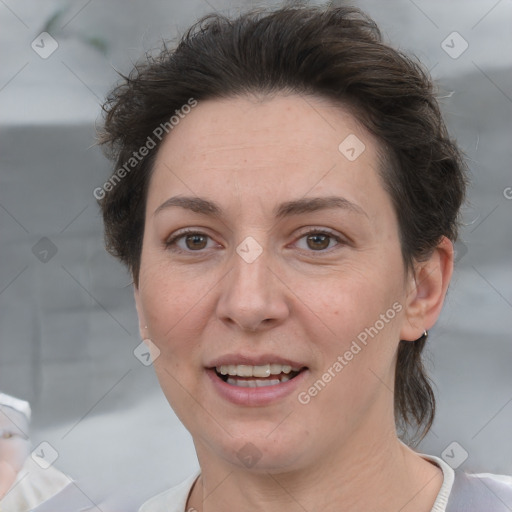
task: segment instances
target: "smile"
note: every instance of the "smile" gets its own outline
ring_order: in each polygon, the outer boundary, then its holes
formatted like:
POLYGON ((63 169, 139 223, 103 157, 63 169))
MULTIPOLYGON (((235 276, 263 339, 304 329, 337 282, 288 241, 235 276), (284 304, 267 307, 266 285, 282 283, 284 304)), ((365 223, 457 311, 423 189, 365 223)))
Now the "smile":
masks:
POLYGON ((215 359, 207 362, 205 366, 206 374, 214 392, 221 398, 236 405, 245 406, 267 406, 285 399, 293 395, 297 390, 310 376, 309 368, 301 362, 270 353, 255 355, 239 354, 226 354, 215 359))
POLYGON ((225 382, 234 386, 251 388, 273 386, 284 383, 292 379, 298 375, 301 369, 299 368, 293 368, 289 365, 284 365, 276 363, 270 363, 256 366, 250 365, 222 365, 215 368, 217 375, 225 382))

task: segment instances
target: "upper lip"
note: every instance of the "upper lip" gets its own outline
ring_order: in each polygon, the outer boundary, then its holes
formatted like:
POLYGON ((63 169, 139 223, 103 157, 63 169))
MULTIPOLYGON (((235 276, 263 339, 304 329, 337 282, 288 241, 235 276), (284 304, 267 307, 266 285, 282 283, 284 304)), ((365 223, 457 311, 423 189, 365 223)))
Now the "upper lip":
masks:
POLYGON ((300 362, 287 358, 271 354, 252 355, 236 354, 228 354, 214 359, 205 366, 208 368, 212 368, 227 365, 245 365, 258 366, 268 364, 274 364, 288 365, 294 368, 303 368, 307 366, 300 362))

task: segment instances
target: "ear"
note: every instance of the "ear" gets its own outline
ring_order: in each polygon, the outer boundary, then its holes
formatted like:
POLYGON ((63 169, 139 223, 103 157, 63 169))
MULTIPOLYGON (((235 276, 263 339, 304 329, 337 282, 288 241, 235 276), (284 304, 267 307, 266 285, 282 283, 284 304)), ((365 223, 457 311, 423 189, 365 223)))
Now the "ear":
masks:
POLYGON ((137 285, 134 285, 134 296, 135 302, 139 323, 139 332, 142 340, 143 339, 147 338, 147 333, 145 328, 147 324, 144 313, 141 301, 139 289, 137 285))
POLYGON ((410 276, 405 308, 405 320, 400 333, 400 339, 413 341, 421 337, 423 333, 434 325, 440 314, 444 301, 453 270, 454 251, 452 242, 444 236, 428 260, 415 263, 413 275, 410 276))

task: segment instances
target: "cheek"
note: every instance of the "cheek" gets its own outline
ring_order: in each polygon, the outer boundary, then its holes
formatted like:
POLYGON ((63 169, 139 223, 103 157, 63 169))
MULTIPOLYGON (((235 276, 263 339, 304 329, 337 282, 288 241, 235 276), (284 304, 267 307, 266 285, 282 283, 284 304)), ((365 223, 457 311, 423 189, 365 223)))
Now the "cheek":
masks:
POLYGON ((391 268, 386 272, 380 270, 375 264, 371 265, 362 261, 358 263, 348 264, 325 276, 321 280, 317 277, 313 279, 297 276, 294 285, 294 290, 308 310, 313 313, 321 326, 331 333, 331 337, 347 341, 347 336, 354 337, 361 332, 379 322, 378 329, 383 331, 380 320, 381 315, 385 315, 386 331, 390 325, 397 323, 397 310, 393 308, 393 304, 401 299, 403 291, 397 284, 398 280, 392 276, 398 274, 391 268))
POLYGON ((330 403, 344 403, 343 410, 339 410, 337 414, 344 415, 343 411, 365 407, 384 380, 387 386, 392 386, 395 353, 398 342, 403 308, 401 300, 401 288, 396 284, 400 280, 392 278, 393 272, 383 273, 375 266, 371 269, 357 269, 355 266, 348 271, 325 280, 313 291, 306 292, 306 282, 303 289, 308 302, 299 315, 307 319, 308 336, 311 340, 319 362, 315 378, 322 381, 316 387, 322 390, 321 402, 328 408, 330 403))
POLYGON ((12 438, 12 439, 0 441, 0 457, 9 464, 16 473, 20 470, 29 453, 29 445, 27 441, 19 438, 12 438))
POLYGON ((152 340, 161 350, 168 345, 172 345, 182 337, 187 316, 194 314, 200 306, 199 302, 201 290, 204 296, 204 287, 198 286, 196 278, 194 285, 183 276, 178 275, 175 271, 164 264, 155 264, 147 266, 141 274, 139 293, 144 315, 152 340), (182 334, 178 338, 177 333, 182 334))
POLYGON ((192 410, 194 405, 189 396, 198 394, 198 385, 197 372, 201 365, 201 338, 200 333, 203 329, 205 315, 204 304, 201 300, 208 288, 203 282, 198 286, 198 278, 192 280, 173 271, 165 263, 146 267, 140 282, 139 294, 151 341, 157 346, 159 353, 153 364, 154 370, 163 391, 177 415, 184 421, 188 410, 192 410), (196 282, 192 287, 190 282, 196 282))

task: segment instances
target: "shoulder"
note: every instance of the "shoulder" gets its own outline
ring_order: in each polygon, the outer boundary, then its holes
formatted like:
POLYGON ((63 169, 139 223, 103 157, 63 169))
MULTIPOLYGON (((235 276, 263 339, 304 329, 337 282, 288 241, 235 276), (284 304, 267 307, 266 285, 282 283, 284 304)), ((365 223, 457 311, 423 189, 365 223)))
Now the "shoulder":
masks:
POLYGON ((442 469, 444 478, 443 483, 431 512, 512 512, 512 476, 487 473, 467 473, 459 469, 454 470, 449 464, 439 457, 425 454, 419 454, 424 458, 436 464, 442 469))
POLYGON ((456 470, 452 490, 448 502, 446 512, 479 512, 484 509, 487 512, 510 512, 512 509, 512 476, 487 473, 471 474, 456 470))
POLYGON ((179 484, 151 498, 140 507, 138 512, 185 512, 186 502, 191 489, 194 483, 200 474, 200 470, 197 470, 195 473, 179 484))

